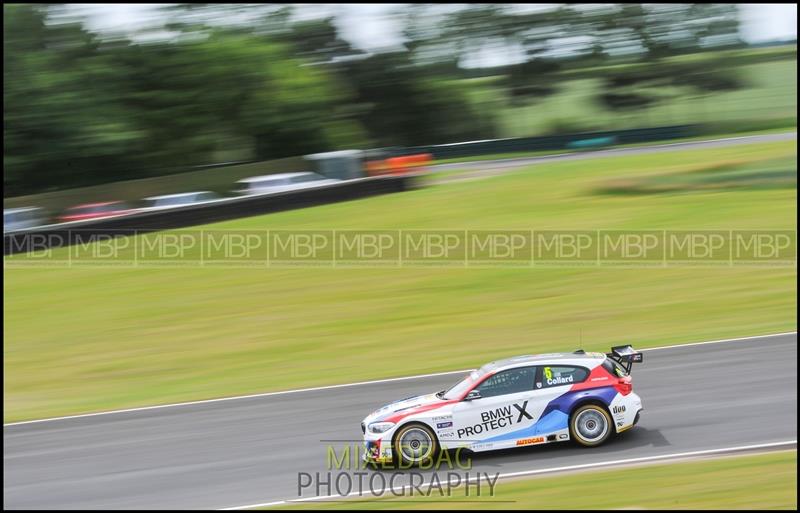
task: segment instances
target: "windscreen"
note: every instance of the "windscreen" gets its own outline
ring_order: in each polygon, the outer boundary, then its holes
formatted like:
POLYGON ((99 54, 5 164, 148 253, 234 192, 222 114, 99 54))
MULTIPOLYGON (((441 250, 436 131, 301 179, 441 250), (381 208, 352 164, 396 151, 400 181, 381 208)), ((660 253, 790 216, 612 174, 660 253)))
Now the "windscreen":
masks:
POLYGON ((479 371, 472 371, 472 372, 455 385, 446 391, 443 398, 449 400, 458 399, 466 393, 478 380, 483 374, 479 371))

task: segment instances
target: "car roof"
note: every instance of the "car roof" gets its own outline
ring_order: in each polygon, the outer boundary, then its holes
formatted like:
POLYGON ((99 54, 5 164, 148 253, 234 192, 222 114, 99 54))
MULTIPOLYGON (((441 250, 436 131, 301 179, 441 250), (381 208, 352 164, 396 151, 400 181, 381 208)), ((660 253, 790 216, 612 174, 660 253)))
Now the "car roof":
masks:
POLYGON ((558 363, 574 365, 586 364, 599 361, 606 358, 606 354, 593 352, 574 352, 570 353, 552 353, 532 355, 524 355, 493 361, 481 368, 488 371, 498 370, 533 364, 552 363, 558 363))
POLYGON ((297 176, 315 174, 311 172, 294 172, 290 173, 284 173, 264 175, 251 177, 239 180, 238 182, 244 183, 260 181, 270 179, 283 178, 287 178, 297 176))
POLYGON ((207 193, 211 191, 195 191, 193 192, 178 193, 172 194, 155 196, 144 198, 146 200, 153 200, 166 199, 194 195, 202 193, 207 193))

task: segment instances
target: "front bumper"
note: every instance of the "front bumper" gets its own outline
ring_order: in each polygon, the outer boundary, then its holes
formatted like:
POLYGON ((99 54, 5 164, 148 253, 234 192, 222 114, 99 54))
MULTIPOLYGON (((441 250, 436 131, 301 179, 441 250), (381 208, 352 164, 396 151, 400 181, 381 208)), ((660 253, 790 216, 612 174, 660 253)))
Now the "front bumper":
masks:
POLYGON ((364 449, 363 460, 367 462, 382 463, 392 463, 393 459, 391 444, 390 442, 382 443, 382 440, 365 440, 364 445, 364 449))
POLYGON ((383 433, 378 434, 372 433, 365 429, 365 423, 362 423, 362 431, 364 435, 363 458, 364 461, 380 463, 390 463, 393 461, 392 438, 395 428, 393 428, 383 433))

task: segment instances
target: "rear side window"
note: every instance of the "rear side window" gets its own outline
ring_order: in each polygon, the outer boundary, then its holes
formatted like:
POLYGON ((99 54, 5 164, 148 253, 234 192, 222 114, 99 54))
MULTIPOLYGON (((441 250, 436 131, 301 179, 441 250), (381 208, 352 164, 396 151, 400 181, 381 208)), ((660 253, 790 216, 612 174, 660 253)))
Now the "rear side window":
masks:
POLYGON ((618 363, 614 361, 609 358, 606 358, 602 365, 612 376, 623 377, 627 376, 626 371, 618 363))
POLYGON ((558 386, 571 385, 585 381, 587 379, 589 372, 586 368, 574 366, 544 366, 542 369, 541 379, 542 387, 546 388, 558 386))

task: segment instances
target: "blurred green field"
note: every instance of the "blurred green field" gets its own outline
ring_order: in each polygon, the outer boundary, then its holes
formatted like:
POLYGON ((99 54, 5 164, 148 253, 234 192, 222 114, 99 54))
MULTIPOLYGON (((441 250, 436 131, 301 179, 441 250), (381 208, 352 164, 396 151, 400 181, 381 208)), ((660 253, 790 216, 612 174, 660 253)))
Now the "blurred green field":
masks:
MULTIPOLYGON (((276 509, 362 509, 379 510, 402 509, 535 509, 558 510, 653 509, 708 510, 743 509, 797 510, 797 451, 792 450, 769 454, 728 457, 703 461, 679 462, 550 477, 524 478, 497 482, 493 498, 483 489, 484 494, 477 498, 475 486, 470 488, 471 496, 466 496, 463 488, 454 489, 451 497, 443 496, 435 489, 430 497, 396 497, 387 493, 387 498, 351 499, 331 502, 319 501, 294 504, 276 509)), ((420 488, 427 492, 427 485, 420 488)))
POLYGON ((659 93, 665 100, 652 108, 626 113, 613 112, 605 108, 595 100, 602 79, 597 76, 589 76, 568 80, 559 86, 559 92, 536 103, 522 107, 507 106, 504 92, 496 83, 497 77, 469 79, 473 84, 472 101, 488 112, 497 112, 498 137, 516 137, 580 131, 611 130, 638 127, 702 123, 721 124, 730 129, 747 125, 758 119, 761 128, 769 128, 763 123, 772 122, 776 126, 796 126, 797 108, 797 58, 766 62, 745 64, 737 67, 737 72, 745 83, 745 87, 736 91, 716 93, 700 96, 681 95, 673 98, 678 92, 672 88, 662 88, 659 93))
MULTIPOLYGON (((8 268, 4 269, 4 417, 7 421, 468 368, 499 357, 536 352, 574 350, 581 331, 585 350, 607 350, 613 343, 630 342, 639 347, 796 330, 796 267, 468 269, 460 268, 304 268, 300 269, 148 268, 8 268)), ((438 186, 403 193, 255 217, 205 226, 221 229, 796 229, 796 186, 681 191, 654 195, 613 195, 597 193, 597 188, 617 180, 640 179, 733 162, 749 165, 781 159, 796 163, 796 141, 542 164, 493 178, 438 186)))

